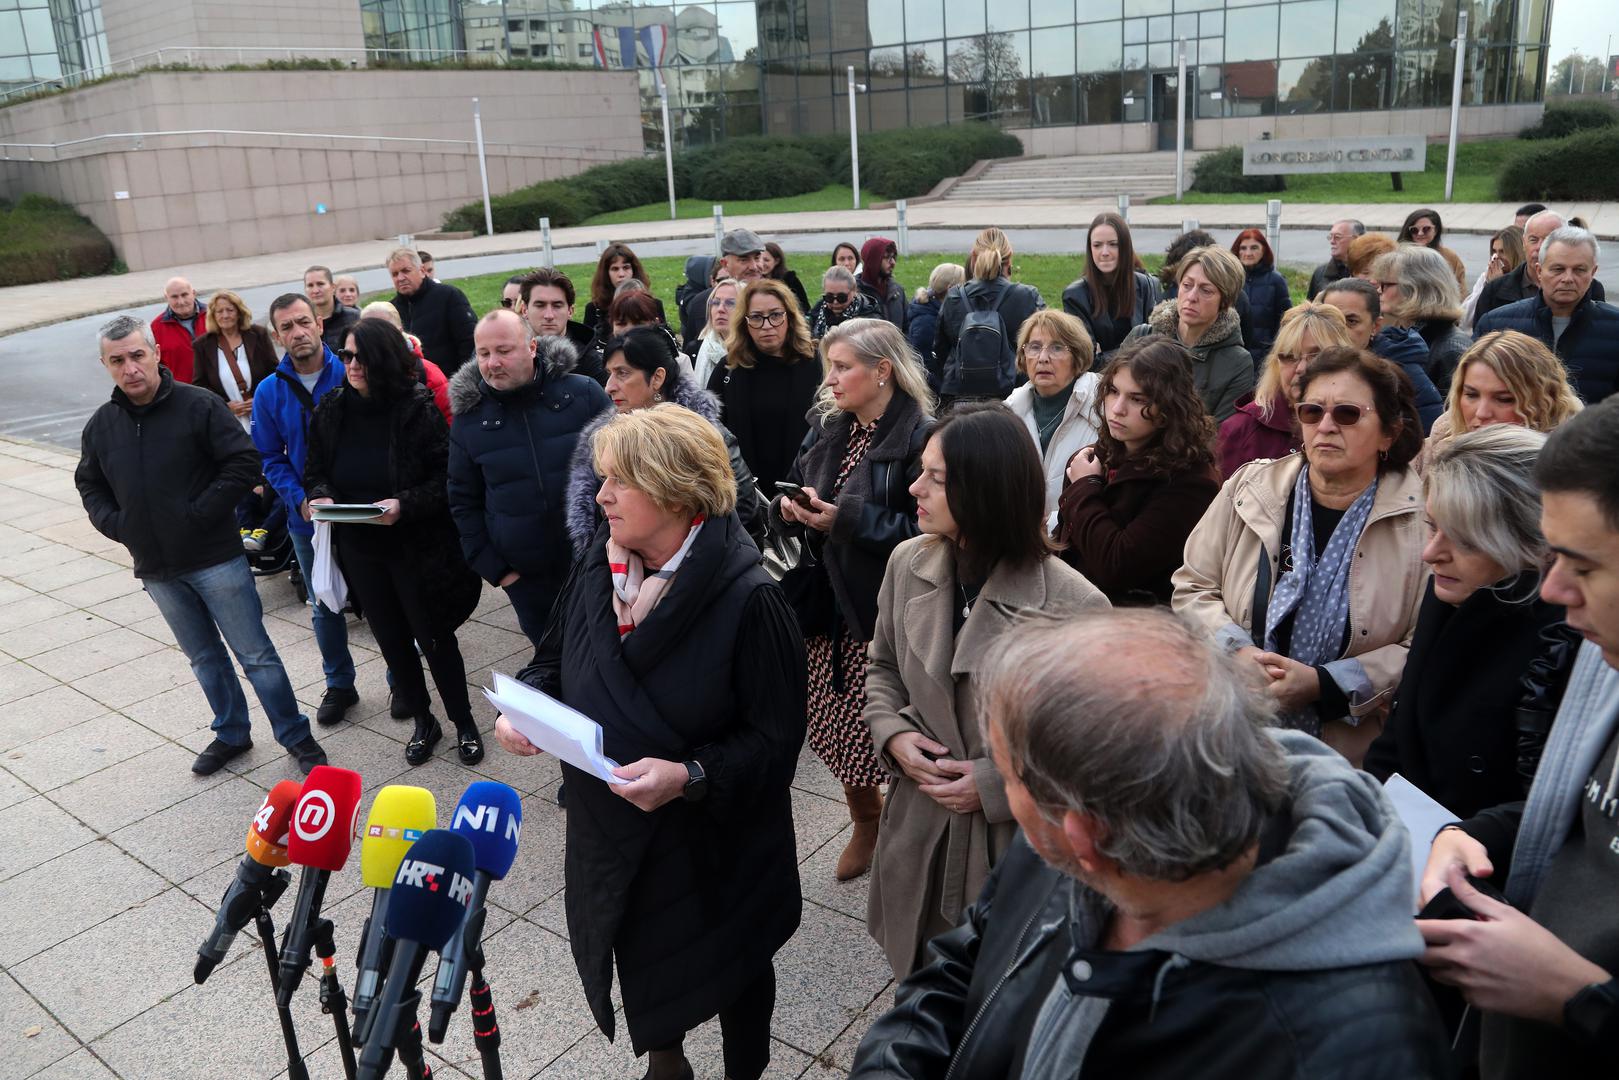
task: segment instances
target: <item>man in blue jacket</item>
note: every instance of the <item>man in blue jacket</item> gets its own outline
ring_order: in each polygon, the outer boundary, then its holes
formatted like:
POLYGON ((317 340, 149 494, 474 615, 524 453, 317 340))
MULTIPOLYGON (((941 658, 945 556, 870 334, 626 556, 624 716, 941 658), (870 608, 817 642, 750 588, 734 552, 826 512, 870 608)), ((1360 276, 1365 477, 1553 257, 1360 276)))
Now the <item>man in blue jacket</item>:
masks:
MULTIPOLYGON (((344 366, 323 341, 323 321, 306 295, 290 292, 273 300, 268 317, 273 335, 286 352, 273 377, 264 380, 253 397, 252 438, 262 459, 263 471, 288 509, 289 532, 303 579, 309 583, 314 562, 313 528, 303 483, 309 420, 319 399, 345 382, 344 366)), ((312 615, 312 626, 322 661, 327 686, 316 715, 317 724, 334 725, 359 699, 354 687, 355 673, 344 617, 315 600, 312 615)))
POLYGON ((1538 294, 1493 310, 1475 322, 1475 339, 1500 330, 1516 330, 1540 340, 1564 362, 1572 386, 1588 405, 1602 400, 1619 389, 1619 308, 1595 298, 1592 294, 1600 253, 1595 235, 1584 229, 1566 225, 1552 232, 1541 245, 1538 294))

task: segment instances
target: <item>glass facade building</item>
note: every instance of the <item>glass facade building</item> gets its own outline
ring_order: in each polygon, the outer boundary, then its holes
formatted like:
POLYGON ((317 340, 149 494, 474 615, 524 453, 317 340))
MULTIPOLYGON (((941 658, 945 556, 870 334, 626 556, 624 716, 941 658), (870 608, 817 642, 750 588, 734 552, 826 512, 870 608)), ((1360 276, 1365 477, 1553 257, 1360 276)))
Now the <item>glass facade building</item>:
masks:
POLYGON ((984 120, 1011 127, 1117 124, 1173 118, 1178 42, 1185 40, 1192 120, 1449 107, 1455 58, 1453 41, 1460 5, 1470 13, 1463 101, 1470 106, 1527 103, 1543 99, 1551 0, 723 0, 676 4, 614 0, 361 0, 367 43, 370 47, 468 51, 500 59, 639 69, 649 146, 659 144, 659 83, 667 87, 678 142, 695 144, 742 134, 847 131, 847 69, 867 88, 857 99, 857 123, 866 130, 984 120))
POLYGON ((0 0, 0 92, 28 87, 104 67, 108 60, 106 36, 102 22, 101 0, 0 0))

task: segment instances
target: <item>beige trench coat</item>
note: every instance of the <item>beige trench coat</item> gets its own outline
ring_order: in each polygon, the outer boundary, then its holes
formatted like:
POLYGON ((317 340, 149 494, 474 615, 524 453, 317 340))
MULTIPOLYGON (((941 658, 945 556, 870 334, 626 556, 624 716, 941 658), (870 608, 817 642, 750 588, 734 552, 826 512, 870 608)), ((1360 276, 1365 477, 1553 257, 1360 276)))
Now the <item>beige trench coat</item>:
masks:
POLYGON ((1021 571, 997 567, 984 585, 958 637, 952 619, 961 602, 950 545, 925 535, 901 543, 890 557, 881 589, 867 675, 865 716, 878 754, 893 776, 883 811, 869 891, 868 929, 886 953, 898 978, 907 975, 919 961, 929 927, 953 926, 966 906, 974 901, 1016 829, 1001 780, 979 726, 975 701, 975 677, 992 642, 1018 621, 1041 616, 1057 617, 1109 608, 1107 598, 1076 571, 1054 557, 1021 571), (890 737, 916 730, 949 747, 952 759, 971 760, 983 810, 963 815, 947 810, 921 791, 883 751, 890 737))
MULTIPOLYGON (((1364 687, 1346 687, 1356 725, 1336 721, 1324 722, 1322 737, 1358 766, 1370 742, 1379 734, 1400 681, 1429 572, 1420 555, 1424 542, 1422 481, 1413 469, 1383 474, 1349 572, 1349 642, 1342 659, 1355 658, 1366 675, 1364 687)), ((1285 459, 1251 461, 1232 475, 1187 540, 1183 566, 1173 576, 1172 608, 1232 650, 1252 643, 1263 634, 1252 627, 1260 550, 1265 551, 1270 565, 1272 591, 1277 580, 1282 528, 1304 455, 1295 453, 1285 459)))

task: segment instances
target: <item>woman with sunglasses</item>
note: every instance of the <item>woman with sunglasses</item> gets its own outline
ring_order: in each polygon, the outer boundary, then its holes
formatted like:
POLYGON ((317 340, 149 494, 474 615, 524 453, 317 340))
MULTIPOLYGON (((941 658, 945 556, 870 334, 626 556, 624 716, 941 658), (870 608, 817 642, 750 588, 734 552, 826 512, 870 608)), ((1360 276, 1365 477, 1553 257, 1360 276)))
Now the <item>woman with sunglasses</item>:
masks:
POLYGON ((1339 309, 1327 304, 1306 302, 1290 309, 1283 317, 1273 345, 1264 361, 1256 390, 1238 400, 1236 412, 1219 425, 1217 452, 1222 480, 1227 479, 1242 465, 1260 458, 1283 458, 1302 446, 1293 408, 1297 401, 1299 374, 1327 347, 1353 345, 1345 318, 1339 309))
POLYGON ((1425 583, 1422 484, 1411 465, 1422 448, 1422 431, 1409 380, 1396 365, 1363 350, 1338 346, 1324 351, 1300 375, 1297 412, 1304 453, 1245 465, 1228 480, 1186 542, 1184 565, 1173 575, 1173 608, 1255 667, 1276 699, 1282 722, 1320 737, 1357 765, 1381 728, 1402 674, 1425 583))
POLYGON ((762 491, 773 496, 776 482, 786 479, 809 427, 807 416, 823 377, 808 324, 790 289, 782 282, 763 277, 743 284, 728 338, 725 364, 715 369, 706 387, 720 399, 723 423, 732 431, 762 491))
POLYGON ((1407 217, 1400 233, 1401 242, 1431 249, 1443 257, 1455 277, 1458 291, 1466 289, 1465 266, 1461 259, 1450 249, 1443 245, 1443 223, 1437 211, 1425 207, 1414 211, 1407 217))
POLYGON ((857 318, 880 317, 878 305, 873 299, 861 291, 856 276, 840 266, 831 266, 823 275, 823 292, 821 297, 809 311, 810 334, 817 341, 825 337, 830 330, 846 321, 857 318))
POLYGON ((412 767, 426 763, 444 733, 432 711, 417 646, 427 661, 443 707, 456 728, 459 759, 470 766, 483 758, 483 744, 471 710, 465 665, 455 632, 470 617, 482 593, 481 582, 465 561, 447 498, 448 430, 427 389, 416 379, 414 362, 401 333, 381 320, 362 318, 351 330, 339 357, 345 365, 346 383, 322 399, 311 420, 304 483, 310 504, 371 503, 384 509, 377 521, 332 526, 338 561, 348 586, 355 592, 394 681, 393 693, 416 724, 404 754, 412 767))

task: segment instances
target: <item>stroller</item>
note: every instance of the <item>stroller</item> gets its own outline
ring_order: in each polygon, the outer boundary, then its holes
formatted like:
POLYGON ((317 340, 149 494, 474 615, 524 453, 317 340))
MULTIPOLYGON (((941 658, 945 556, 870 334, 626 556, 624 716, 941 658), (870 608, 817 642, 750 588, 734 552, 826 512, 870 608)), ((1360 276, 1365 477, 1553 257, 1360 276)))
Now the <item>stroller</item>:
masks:
POLYGON ((243 503, 259 503, 250 509, 245 504, 238 514, 238 521, 263 526, 265 534, 255 547, 243 546, 253 577, 270 577, 290 570, 292 586, 300 603, 308 603, 308 590, 297 563, 285 513, 280 512, 279 500, 268 482, 263 482, 264 495, 260 498, 251 493, 243 503))

